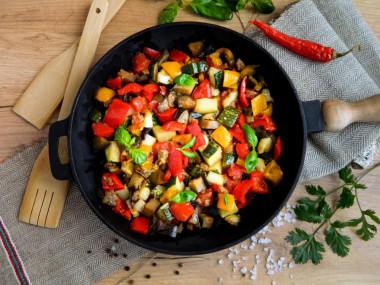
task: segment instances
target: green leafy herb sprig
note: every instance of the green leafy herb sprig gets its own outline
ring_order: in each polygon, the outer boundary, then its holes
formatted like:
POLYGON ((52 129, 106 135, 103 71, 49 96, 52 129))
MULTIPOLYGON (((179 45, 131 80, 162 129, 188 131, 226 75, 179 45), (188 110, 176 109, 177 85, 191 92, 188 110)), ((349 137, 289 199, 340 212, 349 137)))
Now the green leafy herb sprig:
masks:
POLYGON ((182 147, 181 148, 177 148, 177 150, 181 151, 183 155, 187 157, 192 158, 196 157, 195 153, 186 151, 184 150, 187 149, 191 148, 194 144, 196 140, 196 137, 193 137, 189 142, 182 147))
MULTIPOLYGON (((159 24, 170 23, 174 21, 180 9, 184 7, 186 4, 191 7, 194 12, 199 15, 205 17, 220 20, 231 20, 234 13, 240 19, 238 12, 239 10, 243 10, 249 2, 253 7, 254 9, 260 13, 269 14, 273 12, 275 8, 271 0, 194 0, 190 1, 180 0, 176 0, 165 7, 161 12, 159 16, 159 24)), ((240 21, 242 25, 244 30, 242 22, 240 21)))
POLYGON ((252 129, 247 123, 243 124, 243 130, 246 136, 249 145, 253 148, 247 156, 245 160, 245 167, 248 173, 252 172, 256 166, 258 162, 258 156, 256 151, 255 151, 258 141, 255 130, 252 129))
POLYGON ((305 197, 299 200, 298 204, 294 210, 298 220, 320 225, 310 234, 301 229, 297 228, 289 233, 285 240, 293 246, 291 253, 293 258, 296 263, 307 263, 310 259, 313 264, 318 264, 323 258, 322 253, 326 251, 322 242, 316 239, 316 234, 323 226, 327 225, 325 232, 325 242, 336 255, 343 257, 349 253, 349 247, 351 244, 351 237, 341 234, 340 230, 347 227, 359 227, 355 232, 362 240, 367 241, 372 238, 377 231, 376 227, 372 222, 376 224, 380 224, 380 219, 376 216, 375 211, 369 209, 363 210, 358 197, 358 190, 367 188, 365 185, 358 182, 371 172, 380 166, 379 163, 356 179, 348 167, 344 168, 339 171, 339 178, 345 183, 327 194, 321 186, 309 185, 305 187, 307 192, 316 198, 305 197), (360 217, 344 221, 332 220, 332 218, 338 210, 352 207, 356 203, 360 211, 360 217), (333 210, 326 201, 326 197, 339 190, 341 190, 340 196, 333 210))
POLYGON ((143 164, 146 161, 147 157, 146 153, 143 150, 130 147, 135 143, 135 139, 134 137, 132 138, 127 130, 120 126, 116 129, 115 134, 115 141, 119 144, 125 146, 128 152, 132 158, 135 163, 139 165, 143 164))

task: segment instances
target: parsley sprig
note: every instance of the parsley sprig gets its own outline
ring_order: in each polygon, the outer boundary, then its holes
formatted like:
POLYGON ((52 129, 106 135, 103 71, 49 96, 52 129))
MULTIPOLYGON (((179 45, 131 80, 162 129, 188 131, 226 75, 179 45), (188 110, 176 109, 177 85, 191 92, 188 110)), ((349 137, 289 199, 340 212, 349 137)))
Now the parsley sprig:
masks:
POLYGON ((325 247, 322 242, 316 239, 316 233, 325 226, 327 226, 325 233, 325 242, 336 255, 343 257, 349 253, 349 247, 351 244, 351 239, 348 235, 343 235, 340 230, 347 227, 359 227, 355 232, 360 238, 366 241, 374 237, 377 230, 375 224, 380 224, 380 220, 376 215, 375 211, 369 209, 363 210, 358 197, 358 190, 368 188, 363 184, 358 183, 360 180, 380 166, 380 162, 355 180, 355 178, 350 168, 346 167, 339 171, 339 178, 345 183, 328 193, 320 186, 309 185, 305 187, 307 192, 314 198, 306 197, 298 200, 298 204, 294 210, 298 220, 304 221, 320 225, 310 234, 301 229, 297 228, 289 233, 285 240, 293 246, 291 253, 293 258, 296 263, 307 263, 310 259, 313 264, 318 264, 323 258, 323 252, 325 252, 325 247), (338 210, 352 207, 355 203, 355 200, 360 212, 360 217, 344 221, 332 220, 332 218, 338 210), (326 202, 326 197, 339 190, 342 190, 334 209, 326 202))

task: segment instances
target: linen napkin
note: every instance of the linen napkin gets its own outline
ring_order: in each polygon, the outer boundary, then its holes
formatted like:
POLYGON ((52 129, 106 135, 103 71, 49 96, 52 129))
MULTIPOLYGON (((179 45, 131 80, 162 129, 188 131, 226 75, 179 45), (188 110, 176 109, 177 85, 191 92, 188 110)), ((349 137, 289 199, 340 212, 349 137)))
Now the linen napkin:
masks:
MULTIPOLYGON (((112 273, 122 268, 125 264, 145 255, 148 251, 121 239, 98 220, 83 200, 76 185, 71 184, 58 228, 51 230, 19 222, 17 217, 22 198, 33 164, 46 142, 45 138, 14 156, 0 166, 0 284, 92 284, 108 276, 112 273), (111 258, 106 250, 113 247, 118 256, 111 258)), ((350 1, 304 0, 294 5, 275 22, 274 27, 286 33, 303 38, 310 39, 343 51, 360 41, 364 50, 327 64, 314 63, 293 54, 272 42, 256 30, 246 35, 252 37, 274 55, 289 74, 302 100, 333 98, 354 101, 380 92, 380 44, 350 1)), ((370 153, 379 136, 379 126, 375 124, 355 124, 336 134, 321 133, 310 136, 308 141, 306 159, 301 180, 307 180, 334 172, 355 158, 362 157, 364 152, 370 153)))

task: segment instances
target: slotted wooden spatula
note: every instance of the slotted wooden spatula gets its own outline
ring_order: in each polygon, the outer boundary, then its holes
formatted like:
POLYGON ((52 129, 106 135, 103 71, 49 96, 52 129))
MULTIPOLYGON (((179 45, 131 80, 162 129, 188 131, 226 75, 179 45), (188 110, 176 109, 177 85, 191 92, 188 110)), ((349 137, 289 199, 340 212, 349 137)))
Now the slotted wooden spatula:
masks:
MULTIPOLYGON (((19 219, 24 222, 50 228, 56 228, 60 218, 67 192, 69 181, 59 181, 54 178, 51 173, 49 159, 48 146, 46 145, 37 159, 33 167, 19 212, 19 219)), ((64 95, 62 106, 59 115, 59 120, 66 118, 70 113, 77 92, 87 73, 94 56, 108 8, 108 0, 94 0, 90 8, 84 28, 74 60, 69 78, 64 95)), ((60 157, 63 163, 67 163, 68 159, 67 146, 67 142, 61 140, 60 147, 60 157)))
MULTIPOLYGON (((80 39, 80 36, 70 47, 48 63, 44 67, 37 75, 16 103, 12 109, 16 113, 35 126, 40 129, 44 127, 47 122, 62 100, 69 76, 80 39)), ((106 17, 102 28, 103 30, 113 17, 123 5, 126 0, 109 0, 109 5, 106 17)))

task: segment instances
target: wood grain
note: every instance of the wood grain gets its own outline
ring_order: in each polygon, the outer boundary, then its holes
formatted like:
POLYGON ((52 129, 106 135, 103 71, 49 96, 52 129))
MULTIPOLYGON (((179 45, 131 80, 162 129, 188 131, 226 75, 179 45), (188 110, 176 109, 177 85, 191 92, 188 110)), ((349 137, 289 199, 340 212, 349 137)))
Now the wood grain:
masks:
MULTIPOLYGON (((64 0, 58 1, 20 0, 16 1, 2 0, 0 4, 0 99, 0 120, 5 127, 0 128, 0 162, 20 150, 23 144, 28 145, 39 138, 47 136, 49 124, 57 119, 57 111, 48 124, 41 130, 36 129, 11 111, 12 107, 41 68, 48 62, 70 46, 81 33, 91 0, 64 0)), ((129 284, 128 280, 135 280, 135 284, 218 284, 218 277, 222 277, 224 282, 220 284, 270 284, 273 279, 279 284, 380 284, 379 261, 377 255, 380 244, 380 234, 368 242, 361 242, 350 232, 353 242, 349 256, 343 259, 327 252, 324 261, 319 266, 307 265, 297 265, 293 270, 287 269, 272 276, 266 275, 263 247, 257 246, 254 251, 247 251, 246 255, 249 259, 247 264, 254 265, 254 254, 260 254, 262 262, 258 269, 258 280, 252 281, 233 273, 226 257, 227 251, 189 258, 172 259, 176 257, 158 254, 139 259, 130 265, 131 271, 121 270, 102 281, 98 284, 129 284), (225 264, 216 265, 219 258, 224 258, 225 264), (145 278, 146 273, 152 275, 150 279, 145 278), (185 267, 177 267, 181 261, 185 267), (294 274, 294 279, 290 279, 289 274, 294 274), (156 262, 157 266, 153 267, 151 262, 156 262), (177 269, 181 274, 174 274, 177 269)), ((156 24, 159 11, 172 0, 128 0, 103 32, 95 57, 94 62, 113 46, 126 37, 138 31, 156 24)), ((377 37, 380 38, 380 7, 376 0, 353 0, 355 4, 377 37)), ((380 212, 378 187, 380 183, 379 170, 366 179, 366 183, 369 187, 360 197, 364 206, 380 212)), ((271 246, 276 248, 276 258, 283 256, 288 259, 289 246, 282 240, 294 225, 286 225, 276 229, 271 246)), ((204 21, 226 26, 241 33, 242 29, 237 17, 227 23, 204 19, 193 15, 190 10, 186 9, 179 13, 177 21, 204 21)), ((339 182, 336 173, 309 183, 319 183, 327 189, 335 187, 339 182)), ((276 7, 275 15, 279 15, 286 5, 295 1, 289 0, 273 0, 276 7)), ((297 199, 304 195, 303 184, 298 184, 289 203, 294 204, 297 199)), ((251 17, 252 11, 244 11, 240 16, 245 24, 251 17)), ((268 20, 270 16, 264 17, 260 15, 259 19, 268 20)))

